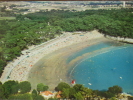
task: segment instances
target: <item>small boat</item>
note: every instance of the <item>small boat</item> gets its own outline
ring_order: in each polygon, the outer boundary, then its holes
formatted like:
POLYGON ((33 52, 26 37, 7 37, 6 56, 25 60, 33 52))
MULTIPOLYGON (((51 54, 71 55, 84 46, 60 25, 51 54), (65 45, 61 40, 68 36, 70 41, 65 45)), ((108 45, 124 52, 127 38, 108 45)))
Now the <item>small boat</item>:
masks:
POLYGON ((89 83, 87 84, 91 85, 93 84, 89 83))
POLYGON ((119 78, 122 79, 122 77, 119 78))

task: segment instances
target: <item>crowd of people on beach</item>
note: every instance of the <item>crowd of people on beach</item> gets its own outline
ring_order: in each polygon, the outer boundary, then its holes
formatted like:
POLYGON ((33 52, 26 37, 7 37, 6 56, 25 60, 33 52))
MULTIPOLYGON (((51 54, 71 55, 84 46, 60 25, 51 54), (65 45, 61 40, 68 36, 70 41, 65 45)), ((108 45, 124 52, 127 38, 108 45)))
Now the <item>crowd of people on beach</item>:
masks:
MULTIPOLYGON (((49 42, 39 45, 33 46, 31 47, 27 50, 22 51, 22 55, 13 61, 8 64, 5 69, 6 70, 8 70, 8 73, 2 74, 6 76, 2 76, 0 80, 3 81, 12 80, 23 81, 27 80, 29 72, 36 62, 38 62, 41 58, 50 53, 52 53, 52 52, 70 45, 73 44, 79 43, 85 41, 102 36, 101 34, 95 35, 97 34, 90 34, 90 32, 85 33, 81 35, 82 34, 78 34, 72 35, 72 33, 67 32, 61 36, 54 39, 49 42)), ((94 31, 93 33, 95 33, 94 31)), ((4 72, 6 72, 5 70, 4 72)), ((36 72, 35 74, 37 74, 36 72)))

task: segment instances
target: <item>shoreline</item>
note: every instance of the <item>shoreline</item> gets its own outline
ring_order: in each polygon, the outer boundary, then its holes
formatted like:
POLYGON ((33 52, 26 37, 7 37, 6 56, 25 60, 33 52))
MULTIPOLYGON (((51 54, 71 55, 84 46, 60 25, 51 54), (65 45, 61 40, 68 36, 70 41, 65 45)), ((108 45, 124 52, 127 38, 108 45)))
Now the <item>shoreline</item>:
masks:
MULTIPOLYGON (((77 44, 66 47, 52 53, 48 55, 43 57, 41 60, 34 65, 30 72, 28 80, 29 81, 35 84, 32 84, 32 87, 36 88, 37 83, 43 83, 49 86, 50 88, 50 90, 52 90, 57 86, 59 82, 63 81, 64 82, 69 83, 71 82, 71 78, 68 75, 68 71, 73 67, 75 67, 73 66, 85 56, 83 54, 82 56, 75 58, 77 59, 72 60, 68 63, 66 62, 70 55, 74 53, 75 52, 77 52, 84 48, 88 47, 88 43, 84 42, 77 44)), ((103 38, 98 38, 100 39, 95 39, 89 44, 91 44, 90 46, 98 43, 99 42, 103 42, 108 40, 105 39, 104 41, 103 38)))
POLYGON ((115 37, 107 35, 106 38, 110 39, 121 42, 131 44, 133 44, 133 39, 129 38, 127 38, 115 37))
MULTIPOLYGON (((112 40, 104 37, 104 35, 99 33, 98 31, 94 30, 95 31, 87 32, 66 32, 62 35, 47 42, 43 43, 39 45, 29 47, 29 49, 27 50, 23 50, 21 56, 11 62, 7 64, 1 77, 0 80, 3 84, 6 81, 11 80, 15 80, 19 82, 23 81, 27 81, 27 80, 34 83, 35 82, 41 83, 43 81, 39 80, 38 82, 36 78, 33 82, 32 80, 34 80, 29 78, 34 74, 36 76, 32 76, 38 78, 39 78, 39 72, 35 71, 37 67, 35 66, 41 66, 37 63, 40 63, 42 67, 42 69, 44 65, 46 68, 46 70, 40 70, 39 68, 39 71, 43 71, 40 73, 44 73, 42 75, 43 78, 45 76, 43 83, 47 85, 52 89, 62 80, 69 83, 67 75, 68 70, 75 62, 80 60, 82 57, 77 58, 77 60, 73 61, 71 61, 69 65, 66 65, 66 63, 62 61, 65 61, 68 57, 68 56, 75 52, 76 52, 88 46, 93 45, 99 42, 106 41, 114 41, 112 40), (79 34, 72 35, 72 33, 77 33, 79 34), (46 61, 45 65, 43 64, 44 60, 46 61), (8 75, 10 78, 7 79, 8 75), (63 65, 63 67, 58 65, 63 65), (59 75, 60 71, 61 73, 59 77, 59 75), (54 65, 49 65, 49 64, 53 64, 54 65), (51 62, 52 60, 52 63, 48 63, 51 62), (67 66, 68 68, 64 67, 67 66), (30 53, 25 53, 28 52, 30 53), (52 69, 52 74, 51 72, 52 69), (50 86, 48 85, 51 84, 50 86)), ((31 86, 34 87, 35 89, 36 84, 33 85, 31 86)))
POLYGON ((36 50, 39 51, 38 49, 39 47, 39 49, 43 47, 41 46, 47 45, 51 42, 53 42, 59 38, 63 37, 64 35, 65 34, 62 35, 57 37, 53 39, 38 45, 33 45, 28 47, 28 49, 23 49, 25 50, 21 51, 22 55, 21 56, 16 58, 17 59, 13 59, 13 61, 9 62, 4 69, 4 70, 1 77, 0 76, 0 81, 3 82, 10 80, 10 79, 7 78, 7 76, 8 78, 14 68, 18 66, 17 65, 27 58, 27 56, 30 56, 28 55, 32 56, 39 53, 40 52, 35 52, 36 50), (28 52, 30 53, 27 53, 28 52))
POLYGON ((77 44, 84 41, 96 38, 103 37, 103 35, 94 30, 95 31, 87 32, 82 32, 82 36, 80 32, 80 34, 71 35, 73 34, 70 32, 66 32, 61 36, 51 40, 40 45, 35 46, 31 46, 28 50, 23 50, 22 53, 24 55, 22 55, 16 59, 15 59, 11 62, 7 64, 7 65, 4 69, 4 71, 0 79, 1 82, 4 82, 10 80, 16 80, 20 82, 28 79, 27 78, 29 72, 33 65, 39 61, 42 57, 53 52, 54 51, 58 50, 62 48, 64 48, 73 44, 77 44), (28 54, 25 52, 29 52, 28 54), (9 77, 11 78, 8 78, 9 77))

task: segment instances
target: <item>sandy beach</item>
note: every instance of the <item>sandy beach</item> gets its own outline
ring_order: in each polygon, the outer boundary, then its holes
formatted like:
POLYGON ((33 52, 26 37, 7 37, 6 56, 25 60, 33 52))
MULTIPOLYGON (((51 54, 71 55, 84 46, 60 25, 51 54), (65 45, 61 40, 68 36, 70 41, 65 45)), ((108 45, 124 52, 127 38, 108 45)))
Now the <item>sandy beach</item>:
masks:
POLYGON ((52 90, 53 90, 58 83, 62 81, 69 83, 71 81, 69 76, 68 75, 68 70, 78 61, 84 57, 84 56, 79 57, 74 60, 73 60, 68 63, 66 62, 69 56, 75 52, 76 52, 86 47, 99 43, 103 41, 109 41, 111 40, 107 39, 101 34, 95 30, 96 31, 87 32, 83 32, 73 35, 72 34, 72 33, 67 32, 65 33, 61 36, 49 41, 50 42, 44 43, 43 43, 40 45, 33 46, 29 47, 29 49, 22 51, 22 55, 8 64, 5 68, 1 78, 0 79, 1 82, 4 82, 8 80, 15 80, 20 82, 23 81, 27 80, 31 82, 32 84, 32 88, 36 88, 36 85, 39 83, 43 83, 49 86, 51 91, 52 90))

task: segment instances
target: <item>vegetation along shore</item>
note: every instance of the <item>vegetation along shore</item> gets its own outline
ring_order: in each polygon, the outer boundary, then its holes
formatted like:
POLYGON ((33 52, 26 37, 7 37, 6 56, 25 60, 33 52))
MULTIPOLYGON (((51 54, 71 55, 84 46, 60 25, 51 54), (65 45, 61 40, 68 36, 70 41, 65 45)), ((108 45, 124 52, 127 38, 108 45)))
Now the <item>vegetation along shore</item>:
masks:
POLYGON ((31 90, 31 83, 27 81, 17 82, 19 81, 10 80, 5 82, 3 83, 4 84, 0 83, 0 91, 1 89, 0 99, 17 100, 37 100, 62 100, 66 99, 73 100, 95 100, 93 99, 100 100, 107 100, 106 98, 110 98, 109 100, 116 100, 121 99, 128 100, 132 100, 133 98, 132 96, 125 93, 122 93, 122 88, 116 85, 108 88, 108 90, 106 90, 102 91, 89 89, 80 84, 70 85, 64 82, 60 82, 55 88, 55 91, 49 91, 49 86, 46 85, 42 83, 37 84, 36 89, 31 90), (50 93, 50 95, 44 94, 42 93, 50 93), (43 92, 44 91, 46 92, 43 92))

